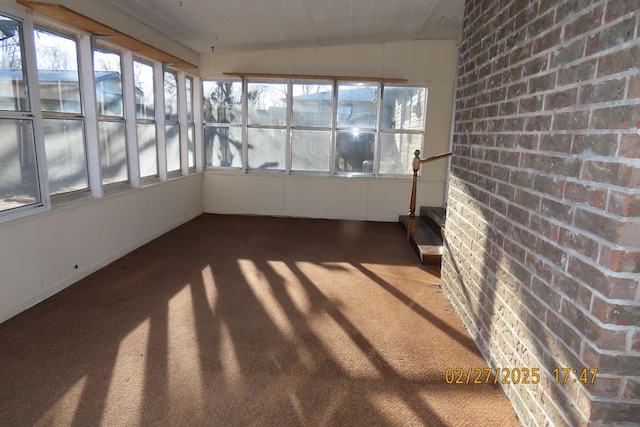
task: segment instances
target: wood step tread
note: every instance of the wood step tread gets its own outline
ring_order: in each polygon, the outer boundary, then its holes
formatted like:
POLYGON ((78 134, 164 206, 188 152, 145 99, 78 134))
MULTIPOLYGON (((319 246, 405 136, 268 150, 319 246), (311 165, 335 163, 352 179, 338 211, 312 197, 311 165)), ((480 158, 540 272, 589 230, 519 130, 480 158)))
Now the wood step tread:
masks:
MULTIPOLYGON (((427 223, 424 218, 416 217, 416 227, 410 238, 409 242, 418 256, 421 263, 425 264, 436 265, 440 263, 443 252, 443 244, 441 236, 433 230, 427 223)), ((409 215, 401 215, 399 218, 399 222, 405 234, 408 226, 409 215)))

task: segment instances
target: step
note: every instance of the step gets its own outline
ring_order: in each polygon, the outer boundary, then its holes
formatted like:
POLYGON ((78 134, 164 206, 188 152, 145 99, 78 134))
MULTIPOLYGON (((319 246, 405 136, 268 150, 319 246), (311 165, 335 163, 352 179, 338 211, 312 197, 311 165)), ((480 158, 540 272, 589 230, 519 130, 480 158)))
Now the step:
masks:
POLYGON ((444 236, 445 223, 446 217, 446 209, 441 207, 431 207, 421 206, 420 209, 420 217, 426 221, 427 225, 431 227, 432 230, 442 236, 444 236))
MULTIPOLYGON (((409 242, 411 246, 418 256, 421 263, 431 265, 439 265, 443 252, 443 244, 442 237, 432 229, 424 218, 416 217, 416 225, 415 230, 410 237, 409 242)), ((408 227, 409 215, 399 215, 399 223, 405 233, 408 227)))

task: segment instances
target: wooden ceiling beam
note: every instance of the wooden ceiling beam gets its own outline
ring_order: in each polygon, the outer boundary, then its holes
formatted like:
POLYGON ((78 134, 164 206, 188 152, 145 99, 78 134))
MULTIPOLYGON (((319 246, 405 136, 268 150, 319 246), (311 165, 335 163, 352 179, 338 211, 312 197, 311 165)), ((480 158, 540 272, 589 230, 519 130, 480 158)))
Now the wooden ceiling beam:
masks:
POLYGON ((400 78, 376 77, 354 76, 317 75, 305 74, 288 74, 266 73, 253 73, 231 72, 223 72, 223 75, 239 77, 260 78, 298 79, 303 80, 329 80, 352 81, 365 81, 391 83, 405 83, 409 80, 400 78))
POLYGON ((59 4, 41 2, 26 0, 17 0, 18 3, 30 9, 69 25, 95 35, 104 36, 108 37, 109 42, 117 45, 149 58, 163 63, 167 63, 176 68, 183 69, 197 69, 197 66, 134 38, 113 28, 59 4))

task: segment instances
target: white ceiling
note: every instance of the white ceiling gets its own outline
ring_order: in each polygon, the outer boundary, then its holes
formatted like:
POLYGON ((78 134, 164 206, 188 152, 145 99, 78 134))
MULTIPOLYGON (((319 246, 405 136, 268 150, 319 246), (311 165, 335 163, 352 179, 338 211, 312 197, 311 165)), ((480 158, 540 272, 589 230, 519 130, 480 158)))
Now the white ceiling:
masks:
POLYGON ((196 52, 206 53, 215 48, 215 52, 309 46, 315 46, 426 39, 461 39, 464 0, 102 0, 102 2, 113 7, 196 52))

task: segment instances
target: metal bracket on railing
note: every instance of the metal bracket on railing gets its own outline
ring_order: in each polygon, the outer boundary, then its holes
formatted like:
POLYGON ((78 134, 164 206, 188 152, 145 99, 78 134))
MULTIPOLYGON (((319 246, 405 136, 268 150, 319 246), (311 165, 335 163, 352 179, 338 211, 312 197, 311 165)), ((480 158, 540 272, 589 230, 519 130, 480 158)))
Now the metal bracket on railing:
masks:
POLYGON ((416 201, 417 179, 418 173, 421 166, 424 163, 432 161, 451 156, 451 152, 441 154, 423 159, 420 159, 420 150, 416 150, 414 153, 415 157, 414 157, 412 166, 413 170, 413 175, 411 196, 409 214, 409 221, 407 227, 407 241, 409 241, 411 235, 415 230, 415 217, 416 201))

